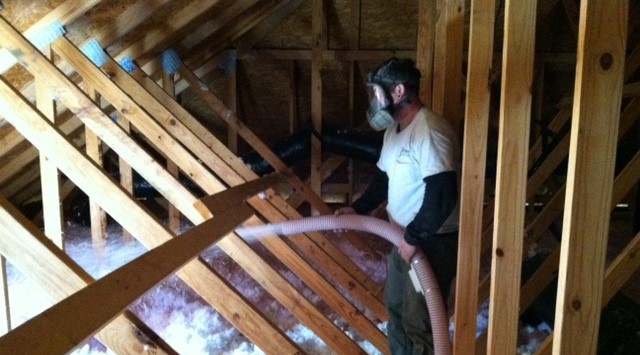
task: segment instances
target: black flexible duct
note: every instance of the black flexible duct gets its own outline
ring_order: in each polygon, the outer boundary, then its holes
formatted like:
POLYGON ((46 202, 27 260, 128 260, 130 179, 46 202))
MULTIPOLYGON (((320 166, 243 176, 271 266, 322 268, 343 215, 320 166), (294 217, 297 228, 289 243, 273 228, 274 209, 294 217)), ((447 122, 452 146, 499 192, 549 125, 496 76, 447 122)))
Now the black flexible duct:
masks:
MULTIPOLYGON (((322 143, 323 151, 337 154, 362 161, 374 163, 378 160, 382 144, 382 137, 374 137, 364 134, 358 130, 342 128, 333 126, 324 126, 321 135, 309 129, 304 129, 299 132, 287 137, 273 145, 271 149, 285 164, 289 166, 299 161, 308 159, 310 155, 310 138, 312 134, 319 136, 322 143)), ((250 167, 256 174, 263 175, 275 171, 256 151, 241 156, 242 161, 250 167)))

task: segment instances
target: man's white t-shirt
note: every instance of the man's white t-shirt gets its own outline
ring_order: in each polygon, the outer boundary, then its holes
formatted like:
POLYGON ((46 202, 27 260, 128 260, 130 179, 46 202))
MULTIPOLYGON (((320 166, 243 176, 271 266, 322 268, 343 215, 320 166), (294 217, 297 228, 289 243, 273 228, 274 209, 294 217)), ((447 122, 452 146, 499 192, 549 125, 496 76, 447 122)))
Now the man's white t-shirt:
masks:
MULTIPOLYGON (((429 176, 448 171, 459 171, 459 150, 457 137, 451 125, 445 120, 426 108, 422 108, 410 124, 399 133, 397 123, 385 131, 381 154, 377 165, 389 177, 387 211, 390 218, 401 226, 405 227, 414 219, 422 204, 426 185, 423 179, 429 176)), ((446 233, 458 230, 458 208, 457 206, 437 233, 446 233)))

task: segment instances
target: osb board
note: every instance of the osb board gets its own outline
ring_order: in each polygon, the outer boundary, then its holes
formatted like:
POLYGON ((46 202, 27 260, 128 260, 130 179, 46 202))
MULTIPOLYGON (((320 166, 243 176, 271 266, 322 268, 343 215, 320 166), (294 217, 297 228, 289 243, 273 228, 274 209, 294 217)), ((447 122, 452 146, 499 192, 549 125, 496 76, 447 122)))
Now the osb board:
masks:
MULTIPOLYGON (((416 45, 417 29, 416 31, 418 0, 397 0, 387 1, 375 0, 373 1, 361 1, 360 45, 361 49, 414 49, 416 45)), ((290 16, 271 33, 262 40, 256 47, 265 48, 307 49, 311 47, 311 28, 312 22, 311 7, 312 1, 306 1, 290 16)), ((349 0, 326 1, 324 11, 326 16, 328 48, 333 49, 349 49, 349 30, 351 26, 351 6, 349 0)))
POLYGON ((113 0, 109 1, 103 1, 72 23, 66 26, 67 36, 72 42, 79 44, 88 39, 95 33, 103 28, 125 11, 132 5, 138 1, 135 0, 113 0))
MULTIPOLYGON (((166 23, 173 20, 178 13, 194 0, 174 0, 163 6, 158 10, 137 28, 118 40, 107 48, 108 53, 112 55, 117 54, 143 39, 145 35, 154 30, 158 29, 167 28, 166 23)), ((203 23, 208 19, 206 15, 228 4, 230 0, 224 0, 210 9, 206 14, 201 14, 199 21, 189 24, 189 28, 194 29, 203 23)), ((183 38, 175 38, 174 41, 177 41, 183 38)))
MULTIPOLYGON (((90 34, 106 25, 125 10, 132 4, 136 2, 135 0, 113 0, 102 2, 72 23, 65 26, 66 34, 64 35, 76 43, 80 43, 88 38, 90 34)), ((5 8, 0 14, 12 24, 17 29, 22 32, 26 30, 44 16, 61 4, 66 0, 45 1, 43 0, 38 1, 34 0, 17 0, 15 1, 4 1, 5 8)), ((3 75, 17 88, 22 88, 33 79, 21 66, 16 66, 3 75)))
MULTIPOLYGON (((49 1, 41 0, 15 0, 13 1, 3 1, 4 7, 0 14, 4 18, 15 27, 18 31, 23 32, 40 19, 59 5, 65 0, 53 0, 49 1)), ((22 87, 27 82, 31 79, 24 69, 18 66, 16 66, 3 75, 9 82, 18 87, 22 87)))
POLYGON ((362 49, 415 49, 417 40, 417 25, 418 4, 417 0, 412 1, 404 0, 393 0, 391 1, 362 1, 361 8, 361 36, 360 40, 362 49))
POLYGON ((0 14, 17 29, 22 32, 27 29, 41 18, 66 0, 15 0, 7 1, 3 1, 4 7, 0 14))
MULTIPOLYGON (((291 62, 274 60, 242 60, 237 64, 238 117, 268 145, 276 143, 289 135, 289 108, 291 96, 290 79, 291 62)), ((323 123, 335 126, 349 128, 358 126, 364 122, 366 106, 364 83, 365 73, 378 63, 363 63, 358 66, 355 92, 356 98, 355 121, 352 126, 349 122, 349 67, 347 62, 325 61, 322 70, 323 86, 322 109, 323 123)), ((295 65, 297 111, 299 128, 310 127, 311 102, 310 85, 311 64, 309 61, 298 61, 295 65)), ((226 141, 226 129, 222 119, 218 117, 196 96, 186 91, 183 95, 183 104, 195 115, 204 120, 208 126, 215 127, 216 134, 222 141, 226 141)), ((218 69, 205 80, 210 88, 224 102, 229 98, 227 76, 224 70, 218 69)))

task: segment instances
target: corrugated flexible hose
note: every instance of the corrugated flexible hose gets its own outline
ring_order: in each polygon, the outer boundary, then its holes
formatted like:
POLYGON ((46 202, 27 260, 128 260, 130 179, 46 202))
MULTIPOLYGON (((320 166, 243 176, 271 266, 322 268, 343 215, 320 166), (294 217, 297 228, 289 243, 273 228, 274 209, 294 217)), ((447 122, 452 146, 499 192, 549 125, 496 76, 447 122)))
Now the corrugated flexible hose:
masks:
MULTIPOLYGON (((336 216, 329 215, 308 217, 296 220, 290 220, 275 224, 237 228, 238 234, 245 237, 261 237, 269 234, 288 235, 324 230, 356 230, 371 233, 379 236, 398 246, 404 235, 404 230, 400 227, 377 218, 367 216, 347 214, 336 216)), ((432 327, 435 355, 451 355, 451 345, 449 337, 447 312, 435 275, 424 253, 418 247, 416 255, 411 259, 411 264, 415 271, 421 285, 429 313, 432 327)))

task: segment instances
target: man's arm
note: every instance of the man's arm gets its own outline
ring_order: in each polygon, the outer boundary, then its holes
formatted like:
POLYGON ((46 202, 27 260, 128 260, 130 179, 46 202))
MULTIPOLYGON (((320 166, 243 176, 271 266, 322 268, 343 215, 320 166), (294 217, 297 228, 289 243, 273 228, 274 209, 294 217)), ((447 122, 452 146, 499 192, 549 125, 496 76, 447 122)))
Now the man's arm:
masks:
POLYGON ((424 198, 422 204, 417 214, 413 220, 406 228, 405 239, 407 243, 415 246, 424 243, 429 237, 437 232, 454 209, 457 201, 457 176, 455 171, 447 171, 423 178, 426 184, 424 198))
POLYGON ((381 204, 387 199, 388 187, 388 177, 386 173, 378 168, 370 183, 360 198, 353 203, 351 207, 359 214, 368 214, 381 204))

